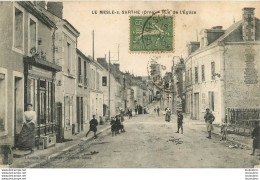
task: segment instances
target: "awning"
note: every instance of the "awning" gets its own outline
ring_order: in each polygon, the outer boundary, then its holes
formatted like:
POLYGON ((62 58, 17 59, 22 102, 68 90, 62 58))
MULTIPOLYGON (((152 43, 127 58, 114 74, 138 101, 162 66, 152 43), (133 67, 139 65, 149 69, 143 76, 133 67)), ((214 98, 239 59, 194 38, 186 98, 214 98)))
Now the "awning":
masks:
POLYGON ((62 67, 56 64, 51 62, 44 59, 39 56, 32 56, 34 57, 25 56, 24 59, 24 63, 30 64, 36 66, 40 67, 47 70, 54 71, 61 71, 62 69, 62 67))

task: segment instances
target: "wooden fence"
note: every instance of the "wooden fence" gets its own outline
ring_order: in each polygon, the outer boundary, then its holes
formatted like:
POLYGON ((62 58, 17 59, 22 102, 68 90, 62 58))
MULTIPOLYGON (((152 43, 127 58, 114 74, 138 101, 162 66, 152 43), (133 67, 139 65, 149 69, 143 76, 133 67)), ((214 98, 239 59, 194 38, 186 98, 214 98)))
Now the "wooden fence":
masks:
POLYGON ((227 123, 232 124, 243 125, 243 121, 245 120, 256 119, 260 119, 260 108, 243 109, 241 108, 227 108, 226 111, 227 119, 227 123))

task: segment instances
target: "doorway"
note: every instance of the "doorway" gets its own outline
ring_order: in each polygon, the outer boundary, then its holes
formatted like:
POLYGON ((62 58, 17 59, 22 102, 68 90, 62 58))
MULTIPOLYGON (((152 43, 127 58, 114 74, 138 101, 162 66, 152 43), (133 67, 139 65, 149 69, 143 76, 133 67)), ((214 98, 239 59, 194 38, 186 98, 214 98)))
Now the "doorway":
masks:
POLYGON ((23 94, 23 84, 22 77, 19 77, 15 76, 14 79, 14 113, 14 134, 16 138, 18 133, 19 134, 22 128, 23 122, 24 103, 23 94))

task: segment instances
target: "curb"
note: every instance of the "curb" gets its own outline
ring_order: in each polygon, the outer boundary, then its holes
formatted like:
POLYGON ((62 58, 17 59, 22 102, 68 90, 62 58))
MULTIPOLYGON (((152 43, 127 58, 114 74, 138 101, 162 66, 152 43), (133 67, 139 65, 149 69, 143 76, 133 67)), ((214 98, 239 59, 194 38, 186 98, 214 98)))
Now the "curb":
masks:
MULTIPOLYGON (((72 149, 78 145, 78 143, 74 144, 60 151, 50 155, 46 157, 46 159, 41 162, 32 164, 25 167, 23 168, 40 168, 41 166, 42 165, 47 164, 49 160, 51 160, 53 158, 63 154, 68 151, 72 149)), ((110 127, 110 126, 107 127, 98 132, 97 135, 98 135, 111 128, 110 127)), ((91 137, 86 138, 88 139, 84 139, 85 141, 89 141, 93 138, 91 137)), ((78 140, 83 140, 81 139, 85 138, 87 137, 83 137, 78 140)))

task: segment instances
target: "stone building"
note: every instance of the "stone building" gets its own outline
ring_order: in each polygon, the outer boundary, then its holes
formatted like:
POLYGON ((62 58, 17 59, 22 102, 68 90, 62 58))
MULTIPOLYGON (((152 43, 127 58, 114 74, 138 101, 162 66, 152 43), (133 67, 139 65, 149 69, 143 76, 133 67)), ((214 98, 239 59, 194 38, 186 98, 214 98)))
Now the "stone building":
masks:
POLYGON ((116 73, 116 69, 115 65, 111 64, 109 65, 105 58, 97 58, 98 63, 104 68, 102 75, 102 90, 104 98, 103 111, 103 117, 104 115, 106 119, 110 119, 109 118, 119 114, 119 107, 120 109, 122 108, 121 101, 121 85, 119 79, 115 77, 116 73), (109 94, 110 92, 110 96, 109 94))
POLYGON ((223 30, 221 26, 217 26, 210 29, 201 30, 201 42, 193 42, 188 45, 188 49, 189 55, 185 60, 186 76, 185 74, 186 88, 186 112, 190 115, 192 119, 203 119, 203 115, 207 106, 211 110, 216 117, 216 122, 224 121, 226 117, 229 118, 230 109, 253 111, 260 108, 260 76, 259 72, 260 66, 260 56, 259 52, 260 46, 260 20, 254 16, 254 8, 243 8, 242 20, 235 23, 225 30, 223 30))
POLYGON ((175 114, 178 110, 179 111, 185 112, 185 75, 185 68, 184 59, 180 57, 179 62, 174 62, 174 63, 172 67, 173 83, 173 87, 171 88, 172 92, 172 102, 173 102, 172 106, 172 110, 175 114))
POLYGON ((56 72, 60 71, 61 67, 56 64, 54 51, 55 33, 57 28, 53 21, 47 18, 39 9, 41 4, 37 2, 22 1, 18 2, 0 2, 0 13, 1 17, 0 24, 0 33, 1 40, 0 45, 0 95, 1 99, 0 106, 0 139, 1 143, 8 143, 11 145, 15 145, 15 136, 20 132, 24 121, 23 114, 26 104, 31 103, 37 114, 36 131, 36 142, 42 136, 46 136, 56 133, 55 98, 56 76, 56 72))
POLYGON ((92 59, 93 58, 89 56, 88 58, 91 60, 90 66, 89 77, 90 77, 89 84, 90 94, 89 103, 90 107, 89 112, 91 119, 93 115, 96 115, 96 119, 98 119, 98 120, 103 117, 103 108, 104 100, 102 88, 102 81, 101 81, 103 74, 104 69, 97 61, 92 59))
POLYGON ((77 70, 77 80, 76 97, 77 95, 76 101, 77 125, 76 123, 77 131, 78 132, 88 129, 86 128, 88 128, 91 117, 89 113, 90 109, 89 103, 90 95, 89 85, 90 75, 90 68, 91 60, 78 49, 77 50, 77 66, 76 64, 77 70))
POLYGON ((77 74, 76 70, 77 60, 76 52, 77 44, 77 39, 80 33, 78 32, 76 28, 71 25, 67 20, 63 19, 63 2, 47 2, 47 9, 44 7, 41 8, 42 13, 46 15, 50 19, 54 22, 58 29, 55 32, 55 62, 61 66, 62 66, 62 72, 57 73, 56 77, 57 81, 55 91, 57 95, 56 98, 56 102, 59 109, 58 117, 59 125, 60 132, 64 133, 63 138, 68 138, 77 131, 77 120, 76 87, 78 86, 77 79, 77 74))

